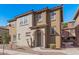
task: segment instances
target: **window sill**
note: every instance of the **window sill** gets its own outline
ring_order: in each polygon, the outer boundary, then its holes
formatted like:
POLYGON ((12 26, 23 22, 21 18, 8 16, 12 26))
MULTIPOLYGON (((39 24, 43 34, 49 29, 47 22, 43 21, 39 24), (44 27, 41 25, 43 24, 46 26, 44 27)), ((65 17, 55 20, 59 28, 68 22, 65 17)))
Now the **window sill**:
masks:
POLYGON ((50 36, 57 36, 54 34, 50 34, 50 36))
POLYGON ((19 25, 22 26, 27 26, 29 24, 25 24, 23 25, 19 25))
POLYGON ((52 20, 50 21, 56 21, 56 19, 52 20))
POLYGON ((36 21, 39 23, 43 22, 42 21, 41 19, 40 21, 36 21))

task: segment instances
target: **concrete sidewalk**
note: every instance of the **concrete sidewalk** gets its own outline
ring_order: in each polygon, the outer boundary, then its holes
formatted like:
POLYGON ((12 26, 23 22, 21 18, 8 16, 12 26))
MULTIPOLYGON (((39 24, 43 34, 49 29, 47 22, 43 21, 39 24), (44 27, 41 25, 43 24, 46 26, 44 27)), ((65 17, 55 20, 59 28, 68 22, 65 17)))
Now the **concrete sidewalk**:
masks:
POLYGON ((45 49, 37 48, 33 48, 32 50, 41 52, 45 53, 43 52, 56 52, 60 53, 58 52, 66 54, 67 55, 79 55, 79 48, 65 48, 60 50, 52 49, 45 49))
MULTIPOLYGON (((4 50, 4 53, 10 55, 36 55, 31 53, 26 53, 17 51, 9 50, 4 50)), ((0 49, 0 53, 3 53, 3 49, 0 49)))

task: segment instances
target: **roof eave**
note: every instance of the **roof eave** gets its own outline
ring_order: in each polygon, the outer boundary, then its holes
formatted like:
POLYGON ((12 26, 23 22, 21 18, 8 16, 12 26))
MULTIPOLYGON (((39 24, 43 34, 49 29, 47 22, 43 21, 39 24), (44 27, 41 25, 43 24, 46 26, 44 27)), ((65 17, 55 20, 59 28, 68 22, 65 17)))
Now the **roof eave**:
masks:
POLYGON ((74 21, 76 19, 79 14, 79 7, 73 19, 74 21))

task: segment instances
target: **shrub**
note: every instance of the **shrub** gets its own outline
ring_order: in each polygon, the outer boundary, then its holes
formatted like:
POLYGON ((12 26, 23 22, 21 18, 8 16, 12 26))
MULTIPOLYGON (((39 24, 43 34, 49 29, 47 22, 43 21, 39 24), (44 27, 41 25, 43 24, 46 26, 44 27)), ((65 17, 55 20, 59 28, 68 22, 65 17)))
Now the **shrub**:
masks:
POLYGON ((50 44, 50 48, 54 48, 52 49, 56 48, 56 44, 50 44))

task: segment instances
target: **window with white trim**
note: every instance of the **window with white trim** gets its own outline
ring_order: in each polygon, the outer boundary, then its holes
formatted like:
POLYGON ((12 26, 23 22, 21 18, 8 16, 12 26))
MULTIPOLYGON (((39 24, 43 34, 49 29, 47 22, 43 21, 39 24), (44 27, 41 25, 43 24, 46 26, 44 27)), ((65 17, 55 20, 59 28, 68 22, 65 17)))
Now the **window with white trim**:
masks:
POLYGON ((24 18, 24 25, 27 25, 27 20, 28 19, 24 18))
POLYGON ((20 20, 20 25, 23 26, 29 24, 27 22, 27 18, 26 17, 22 17, 20 20))
POLYGON ((24 25, 23 24, 23 19, 20 19, 20 26, 24 25))

